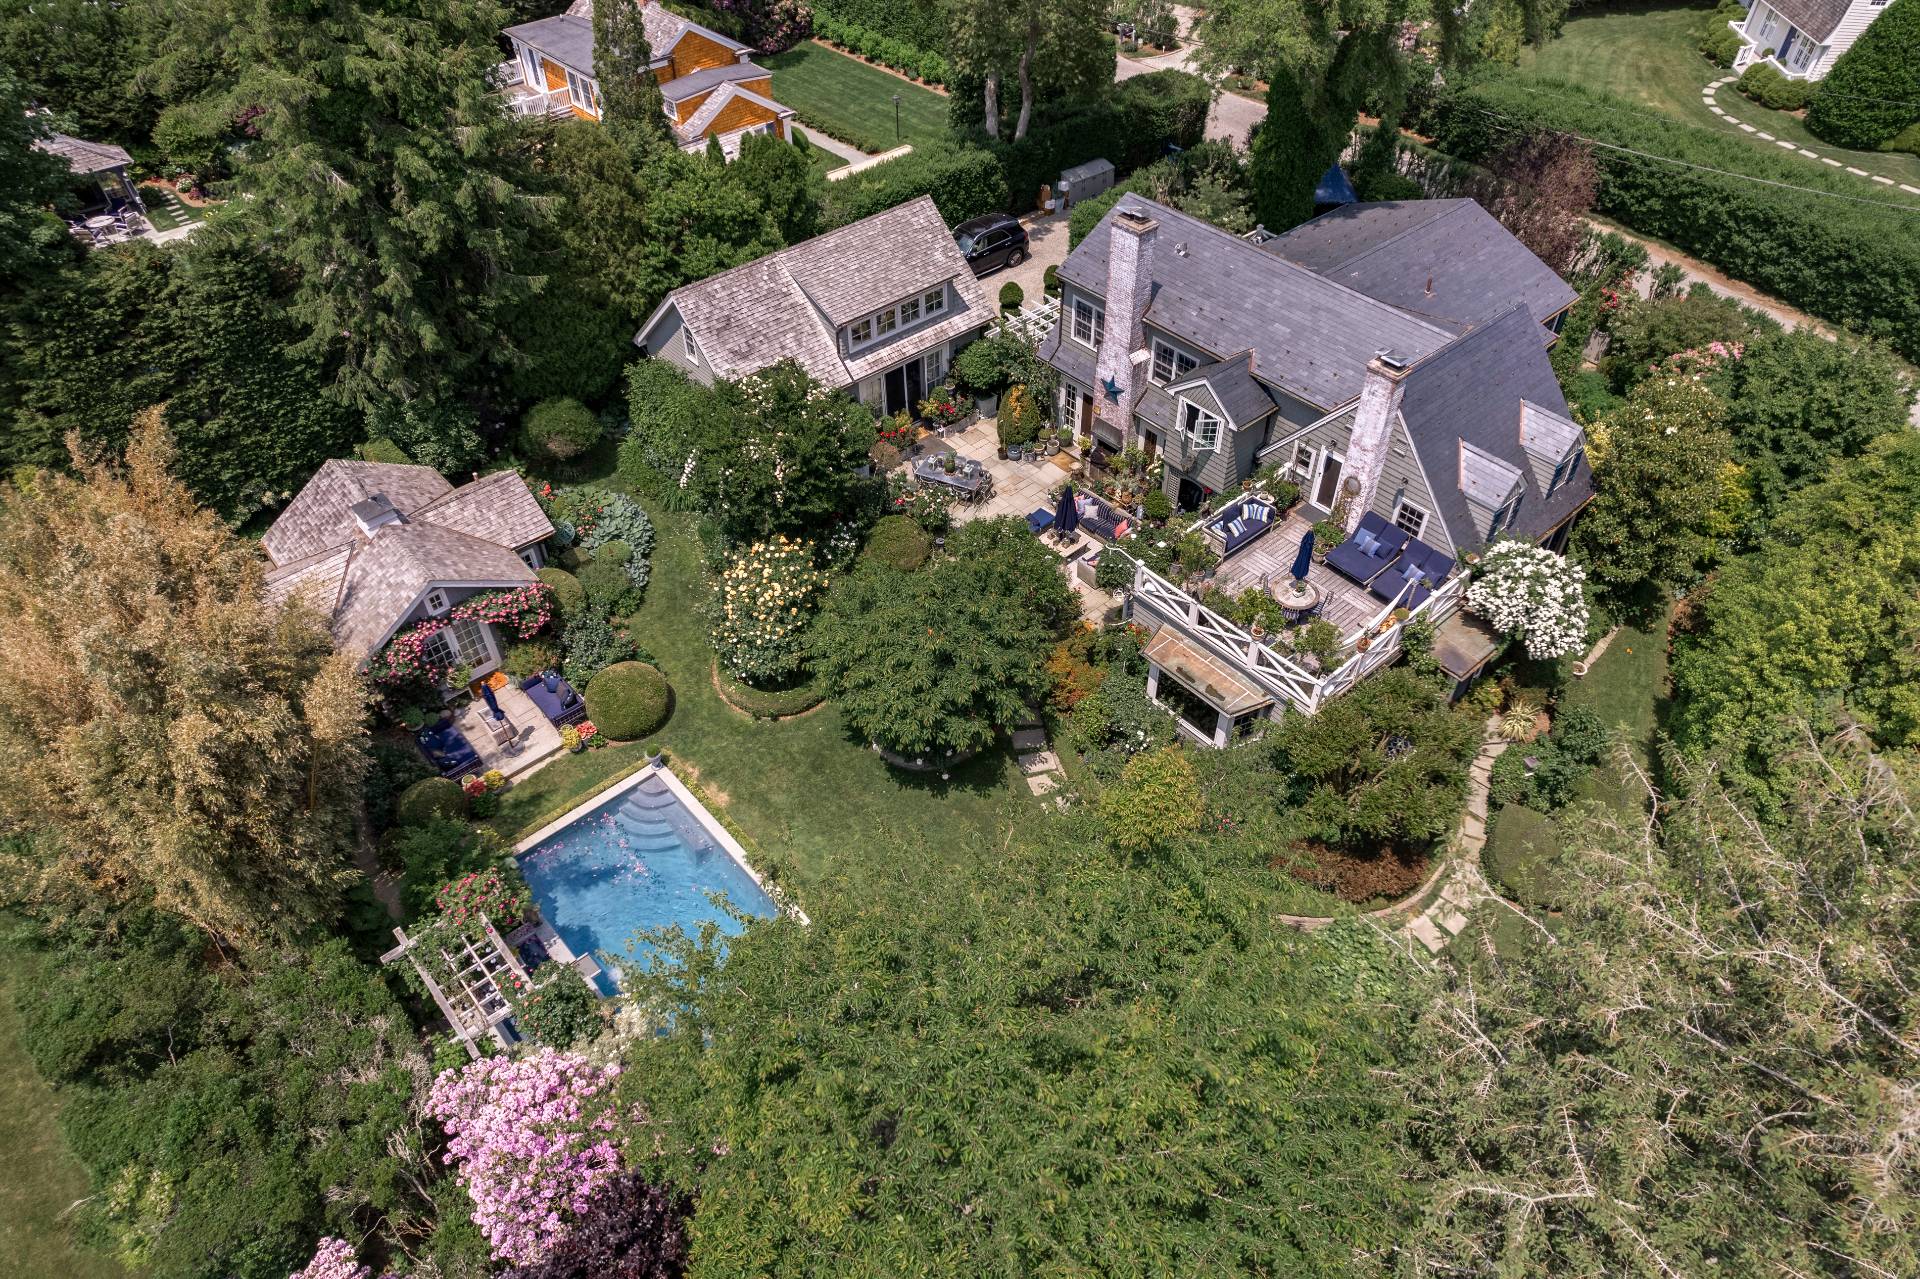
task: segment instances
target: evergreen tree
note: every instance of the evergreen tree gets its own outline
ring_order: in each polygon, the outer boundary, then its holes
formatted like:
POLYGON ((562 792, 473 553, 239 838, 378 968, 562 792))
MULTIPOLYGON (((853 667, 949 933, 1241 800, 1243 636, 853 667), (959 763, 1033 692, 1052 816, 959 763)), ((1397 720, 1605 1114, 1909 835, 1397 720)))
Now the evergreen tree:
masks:
POLYGON ((595 0, 592 12, 594 40, 594 74, 599 87, 602 125, 637 157, 673 144, 658 83, 648 65, 653 57, 645 35, 643 16, 644 0, 595 0))
POLYGON ((1315 184, 1337 157, 1340 149, 1330 139, 1313 109, 1305 86, 1290 68, 1279 63, 1270 75, 1266 115, 1251 147, 1250 168, 1254 217, 1267 230, 1281 233, 1313 217, 1315 184))
POLYGON ((72 255, 65 226, 44 208, 65 194, 69 172, 58 158, 35 150, 32 144, 47 133, 43 119, 27 114, 29 105, 26 87, 4 64, 0 64, 0 285, 11 285, 23 276, 72 255))
POLYGON ((241 208, 299 273, 292 309, 307 331, 300 353, 328 359, 336 371, 335 393, 345 402, 416 429, 415 455, 444 467, 459 464, 478 442, 459 401, 485 392, 488 375, 516 358, 504 334, 505 313, 527 301, 533 282, 515 272, 531 209, 506 158, 507 116, 487 83, 502 15, 494 3, 450 4, 436 0, 245 0, 236 38, 249 66, 244 95, 264 109, 239 174, 241 208))
POLYGON ((0 505, 0 660, 11 674, 0 685, 0 756, 9 779, 0 808, 11 830, 38 835, 45 879, 26 888, 60 901, 84 902, 97 894, 142 896, 215 937, 255 947, 290 939, 333 917, 352 871, 348 858, 364 760, 364 689, 350 659, 334 654, 326 630, 311 609, 267 605, 259 550, 198 506, 171 473, 175 452, 156 409, 136 422, 123 467, 76 455, 77 479, 43 472, 0 505))

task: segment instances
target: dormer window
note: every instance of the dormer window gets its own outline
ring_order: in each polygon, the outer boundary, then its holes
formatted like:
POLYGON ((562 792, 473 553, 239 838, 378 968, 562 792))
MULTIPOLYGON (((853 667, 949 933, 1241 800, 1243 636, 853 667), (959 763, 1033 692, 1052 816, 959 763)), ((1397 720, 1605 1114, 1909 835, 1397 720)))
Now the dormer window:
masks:
POLYGON ((450 607, 450 602, 445 592, 439 589, 435 589, 428 591, 424 603, 428 615, 436 617, 441 616, 448 612, 450 607))
POLYGON ((1511 529, 1515 523, 1522 504, 1523 493, 1517 491, 1507 504, 1502 507, 1494 516, 1488 535, 1489 539, 1496 537, 1503 531, 1511 529))
POLYGON ((943 287, 906 299, 884 310, 855 321, 847 327, 849 349, 857 349, 882 339, 902 329, 911 327, 946 310, 946 293, 943 287))
POLYGON ((682 328, 682 342, 685 356, 691 365, 698 366, 702 363, 690 330, 682 328))
POLYGON ((929 318, 942 313, 946 310, 947 300, 945 288, 944 287, 926 293, 922 300, 924 314, 929 318))
POLYGON ((1150 379, 1153 383, 1164 386, 1191 371, 1198 365, 1194 358, 1162 341, 1156 339, 1153 343, 1153 354, 1150 379))
POLYGON ((1557 466, 1546 489, 1545 496, 1550 498, 1562 485, 1573 478, 1577 470, 1580 455, 1576 452, 1570 455, 1557 466))
POLYGON ((1222 421, 1220 417, 1205 410, 1191 401, 1181 400, 1182 429, 1196 451, 1213 450, 1219 448, 1222 421))

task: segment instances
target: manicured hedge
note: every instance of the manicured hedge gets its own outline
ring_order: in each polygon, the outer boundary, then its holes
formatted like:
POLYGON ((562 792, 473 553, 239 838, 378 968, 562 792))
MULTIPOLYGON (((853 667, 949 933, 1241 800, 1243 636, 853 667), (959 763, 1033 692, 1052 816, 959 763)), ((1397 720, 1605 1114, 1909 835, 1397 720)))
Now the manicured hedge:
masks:
POLYGON ((828 185, 823 203, 823 221, 826 228, 837 227, 883 211, 924 194, 932 196, 943 218, 951 226, 970 218, 1008 208, 1008 186, 998 158, 985 148, 958 145, 917 148, 911 153, 828 185))
POLYGON ((952 76, 951 65, 943 54, 858 25, 816 15, 814 26, 816 36, 883 65, 931 84, 944 85, 952 76))
POLYGON ((815 30, 824 33, 832 24, 847 24, 886 34, 896 40, 923 50, 941 50, 947 48, 949 7, 945 0, 817 0, 813 5, 815 30))
POLYGON ((1805 107, 1815 87, 1810 81, 1789 79, 1770 63, 1758 61, 1744 72, 1735 86, 1743 95, 1765 107, 1778 110, 1795 111, 1805 107))
POLYGON ((656 732, 670 717, 672 706, 672 690, 663 675, 653 666, 637 661, 626 661, 609 666, 595 675, 587 685, 584 695, 590 719, 600 731, 612 739, 622 741, 639 739, 656 732))
POLYGON ((587 601, 586 589, 573 574, 559 568, 547 567, 539 570, 535 576, 553 591, 556 607, 563 627, 571 618, 579 616, 585 609, 587 601))
POLYGON ((756 689, 733 679, 716 664, 714 672, 723 700, 737 710, 758 720, 774 720, 792 717, 813 709, 825 700, 828 691, 823 681, 810 678, 794 687, 781 689, 756 689))
POLYGON ((459 818, 466 814, 466 800, 458 783, 451 778, 431 777, 414 783, 402 793, 395 806, 395 822, 402 827, 422 826, 436 817, 459 818))
POLYGON ((1813 133, 1838 145, 1859 149, 1877 148, 1920 120, 1920 44, 1920 0, 1894 0, 1841 56, 1818 86, 1806 122, 1813 133))
POLYGON ((1427 124, 1441 150, 1467 161, 1482 161, 1531 128, 1581 134, 1598 142, 1723 171, 1714 173, 1611 150, 1596 150, 1602 177, 1596 209, 1640 232, 1658 237, 1754 286, 1821 318, 1887 339, 1908 358, 1920 358, 1920 216, 1884 206, 1899 203, 1898 191, 1762 149, 1737 137, 1649 117, 1621 99, 1566 81, 1500 78, 1448 94, 1436 103, 1427 124))

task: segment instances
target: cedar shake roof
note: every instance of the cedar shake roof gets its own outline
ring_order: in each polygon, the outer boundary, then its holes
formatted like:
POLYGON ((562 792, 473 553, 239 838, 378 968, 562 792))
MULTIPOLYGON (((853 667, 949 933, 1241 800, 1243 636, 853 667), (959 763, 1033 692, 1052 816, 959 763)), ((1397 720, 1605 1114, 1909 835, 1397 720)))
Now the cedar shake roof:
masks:
MULTIPOLYGON (((580 37, 576 30, 583 28, 585 32, 584 61, 573 62, 556 54, 556 59, 587 73, 593 71, 592 0, 575 0, 561 15, 507 29, 507 33, 534 47, 550 51, 550 47, 527 32, 539 30, 544 38, 558 40, 577 54, 580 37), (547 25, 562 22, 572 24, 564 35, 561 28, 547 25)), ((747 47, 719 33, 668 10, 656 0, 641 0, 643 29, 654 66, 665 63, 673 48, 686 33, 694 31, 737 54, 748 51, 747 47)))
POLYGON ((330 459, 264 535, 263 546, 276 566, 267 575, 265 597, 274 604, 298 598, 328 616, 336 647, 363 660, 384 644, 426 591, 435 586, 474 588, 513 586, 536 580, 517 550, 552 535, 552 527, 523 480, 513 471, 496 472, 456 489, 429 467, 330 459), (370 512, 380 505, 373 498, 385 498, 401 517, 364 533, 350 512, 357 505, 370 512))
POLYGON ((724 84, 745 80, 769 78, 769 72, 751 62, 735 62, 723 65, 703 68, 661 84, 662 97, 669 103, 675 103, 724 84))
POLYGON ((1526 304, 1534 319, 1542 324, 1574 302, 1578 294, 1476 202, 1470 199, 1363 202, 1333 210, 1262 244, 1263 249, 1396 308, 1444 323, 1455 331, 1493 319, 1517 301, 1526 304))
POLYGON ((33 149, 62 158, 76 175, 84 176, 120 169, 131 164, 131 156, 126 150, 116 145, 90 142, 59 133, 53 133, 44 138, 37 138, 32 142, 33 149))
POLYGON ((1805 35, 1823 44, 1831 36, 1850 8, 1850 0, 1768 0, 1769 5, 1783 16, 1805 35))
MULTIPOLYGON (((792 116, 791 110, 764 96, 733 83, 727 83, 710 95, 684 124, 675 126, 675 132, 683 144, 703 138, 714 121, 725 107, 736 100, 743 100, 759 106, 779 116, 792 116)), ((735 68, 757 73, 757 69, 748 64, 735 64, 735 68)))
POLYGON ((740 378, 790 358, 823 384, 845 388, 872 371, 886 368, 935 339, 960 335, 993 319, 984 290, 972 274, 930 196, 921 197, 671 292, 635 337, 640 344, 671 306, 692 334, 701 358, 719 378, 740 378), (838 349, 838 330, 845 323, 950 282, 958 301, 939 322, 909 329, 848 359, 838 349))

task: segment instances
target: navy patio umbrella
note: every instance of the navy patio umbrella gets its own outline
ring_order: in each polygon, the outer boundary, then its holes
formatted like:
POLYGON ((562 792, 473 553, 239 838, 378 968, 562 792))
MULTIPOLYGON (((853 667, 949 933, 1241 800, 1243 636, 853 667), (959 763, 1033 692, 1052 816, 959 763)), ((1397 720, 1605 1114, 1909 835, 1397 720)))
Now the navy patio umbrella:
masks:
POLYGON ((1301 541, 1298 553, 1291 569, 1291 576, 1297 580, 1306 580, 1311 564, 1311 555, 1314 543, 1314 532, 1310 526, 1301 541))
POLYGON ((493 718, 497 720, 504 720, 505 716, 498 702, 490 684, 482 682, 481 687, 482 696, 493 718))
POLYGON ((1070 483, 1063 492, 1055 515, 1054 528, 1062 538, 1073 535, 1077 530, 1079 519, 1074 491, 1070 483))

